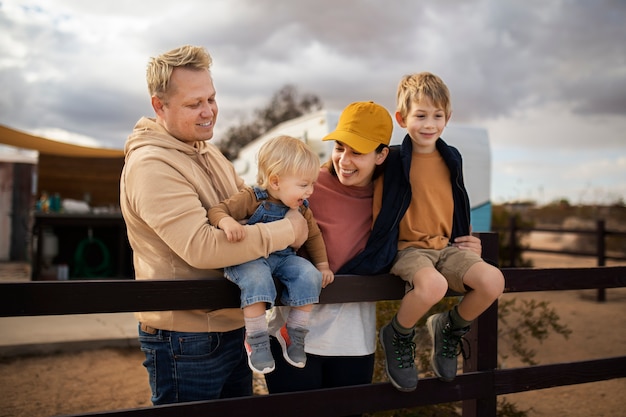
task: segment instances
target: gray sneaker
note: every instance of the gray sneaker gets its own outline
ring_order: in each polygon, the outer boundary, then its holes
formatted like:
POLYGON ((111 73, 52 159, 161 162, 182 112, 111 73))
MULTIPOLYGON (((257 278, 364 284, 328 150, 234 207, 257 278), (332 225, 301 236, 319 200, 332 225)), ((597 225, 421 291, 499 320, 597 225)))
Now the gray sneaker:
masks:
POLYGON ((269 333, 266 331, 248 335, 247 335, 244 343, 248 358, 248 365, 252 371, 264 374, 271 372, 275 369, 275 362, 270 349, 269 333))
POLYGON ((379 339, 385 356, 386 372, 393 386, 400 391, 406 392, 410 392, 416 389, 418 381, 418 373, 415 364, 415 343, 413 342, 414 332, 407 336, 400 335, 395 332, 390 323, 380 328, 379 339))
POLYGON ((456 358, 462 351, 462 337, 471 329, 468 327, 453 330, 448 311, 430 316, 427 321, 427 327, 433 343, 431 355, 431 365, 435 374, 441 381, 450 382, 456 377, 458 363, 456 358))
POLYGON ((309 330, 300 327, 296 328, 287 327, 285 324, 276 333, 275 335, 282 348, 283 356, 288 363, 297 368, 304 368, 306 364, 306 356, 304 343, 305 337, 309 330))

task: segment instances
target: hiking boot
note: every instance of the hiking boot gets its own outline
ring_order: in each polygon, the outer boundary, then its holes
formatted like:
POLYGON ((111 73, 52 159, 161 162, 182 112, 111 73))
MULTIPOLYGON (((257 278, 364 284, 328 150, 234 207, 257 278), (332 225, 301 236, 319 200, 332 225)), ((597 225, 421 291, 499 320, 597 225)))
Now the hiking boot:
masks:
POLYGON ((431 354, 431 365, 436 376, 442 381, 449 382, 453 380, 456 376, 458 363, 457 356, 463 351, 462 338, 470 329, 469 325, 468 327, 453 330, 451 321, 448 312, 431 315, 427 321, 427 327, 433 342, 433 346, 431 354))
POLYGON ((390 323, 381 328, 379 334, 379 339, 382 346, 385 358, 386 370, 388 376, 393 386, 400 391, 406 392, 415 391, 418 381, 418 373, 415 364, 415 343, 413 342, 414 332, 407 336, 399 335, 392 327, 390 323))
POLYGON ((287 327, 285 324, 276 333, 275 335, 282 348, 283 355, 286 361, 293 366, 299 368, 304 368, 306 364, 306 354, 304 348, 304 343, 305 337, 309 330, 300 327, 296 328, 287 327))
POLYGON ((252 371, 264 374, 271 372, 275 369, 275 362, 270 349, 269 333, 266 331, 261 332, 250 335, 246 335, 245 344, 246 351, 248 358, 248 365, 252 371))

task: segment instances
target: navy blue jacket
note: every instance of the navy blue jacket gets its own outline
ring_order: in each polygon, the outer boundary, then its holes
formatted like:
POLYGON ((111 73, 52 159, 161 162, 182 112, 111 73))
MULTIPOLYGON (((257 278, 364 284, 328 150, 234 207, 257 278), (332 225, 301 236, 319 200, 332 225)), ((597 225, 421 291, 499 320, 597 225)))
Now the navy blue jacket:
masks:
MULTIPOLYGON (((396 255, 399 235, 399 224, 410 203, 412 194, 409 179, 412 151, 412 143, 410 137, 406 135, 402 144, 390 147, 390 151, 385 163, 382 206, 365 249, 340 269, 337 274, 363 274, 367 275, 385 273, 389 271, 396 255)), ((449 238, 452 242, 456 237, 470 235, 470 207, 469 198, 464 185, 462 167, 462 157, 457 149, 446 144, 440 137, 435 144, 437 148, 449 169, 454 205, 452 234, 449 238)))

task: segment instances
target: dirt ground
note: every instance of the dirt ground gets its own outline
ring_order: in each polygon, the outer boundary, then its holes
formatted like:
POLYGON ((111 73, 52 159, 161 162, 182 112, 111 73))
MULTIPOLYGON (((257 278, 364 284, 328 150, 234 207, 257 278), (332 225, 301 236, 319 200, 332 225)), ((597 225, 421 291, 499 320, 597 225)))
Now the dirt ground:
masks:
MULTIPOLYGON (((130 349, 106 349, 42 356, 9 358, 0 361, 0 416, 23 417, 55 416, 59 415, 134 408, 150 406, 150 394, 146 372, 142 365, 143 355, 138 348, 130 349)), ((542 364, 562 362, 564 357, 572 361, 626 355, 626 328, 621 320, 626 312, 626 288, 607 289, 607 302, 601 303, 595 301, 596 290, 532 293, 503 295, 505 299, 511 297, 549 301, 550 306, 573 332, 567 340, 557 335, 551 336, 541 344, 532 345, 538 350, 536 360, 542 364)), ((529 410, 529 416, 607 417, 626 416, 626 378, 569 386, 504 396, 508 401, 516 404, 518 410, 529 410)), ((564 264, 563 257, 552 255, 534 255, 536 267, 593 266, 593 260, 571 259, 564 264)), ((520 365, 511 358, 505 366, 509 368, 520 365)))

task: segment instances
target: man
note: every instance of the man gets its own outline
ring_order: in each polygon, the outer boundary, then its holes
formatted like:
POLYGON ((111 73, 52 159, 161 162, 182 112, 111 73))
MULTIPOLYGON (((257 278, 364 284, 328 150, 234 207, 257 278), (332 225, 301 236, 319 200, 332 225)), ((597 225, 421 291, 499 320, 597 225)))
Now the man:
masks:
MULTIPOLYGON (((203 47, 182 46, 150 60, 147 71, 147 81, 156 118, 140 118, 125 145, 125 163, 120 182, 120 203, 132 249, 136 279, 191 279, 223 275, 219 268, 249 261, 290 246, 299 247, 307 237, 307 223, 297 211, 290 212, 283 221, 246 226, 246 239, 236 243, 229 243, 224 232, 209 225, 207 219, 207 209, 239 191, 244 185, 231 164, 208 140, 212 139, 218 111, 210 68, 212 59, 203 47)), ((144 365, 148 371, 154 405, 250 395, 252 391, 252 377, 244 347, 243 315, 238 307, 233 309, 144 312, 135 314, 139 321, 139 339, 146 358, 144 365)))

